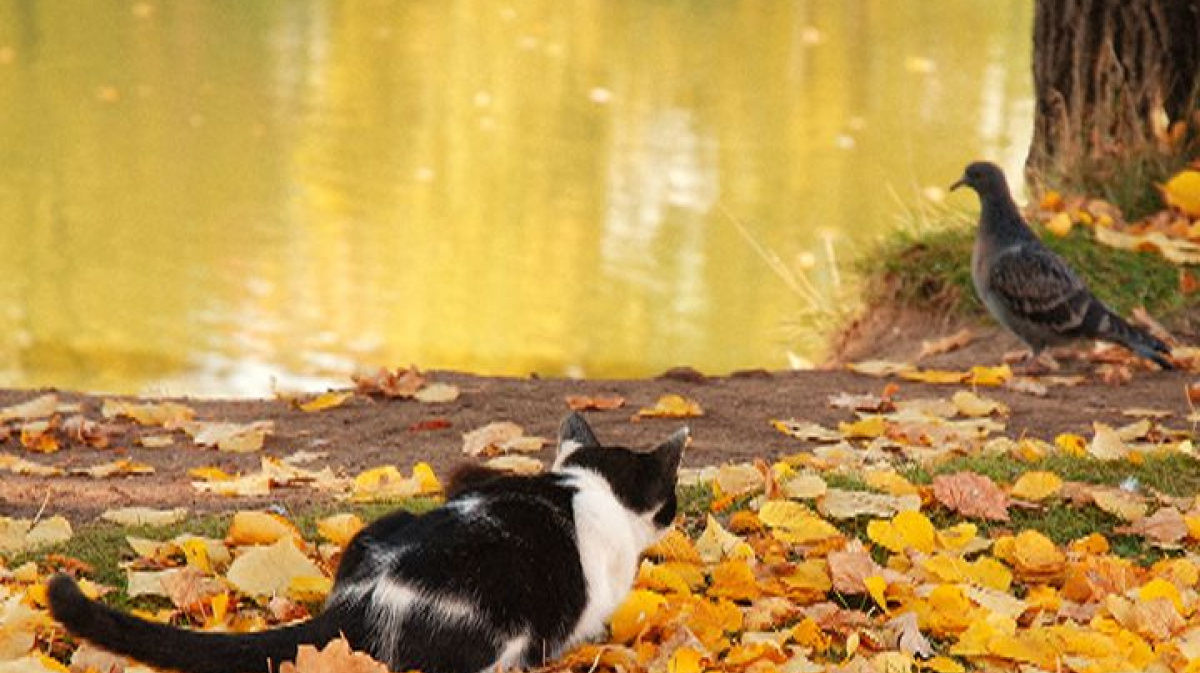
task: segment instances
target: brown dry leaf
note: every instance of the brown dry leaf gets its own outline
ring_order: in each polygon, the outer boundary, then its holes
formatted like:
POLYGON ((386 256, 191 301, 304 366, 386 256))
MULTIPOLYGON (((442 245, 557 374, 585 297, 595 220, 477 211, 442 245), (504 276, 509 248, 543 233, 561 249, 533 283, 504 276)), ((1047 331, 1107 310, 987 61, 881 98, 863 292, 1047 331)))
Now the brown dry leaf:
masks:
POLYGON ((351 391, 328 391, 297 405, 299 409, 306 412, 315 412, 340 407, 353 397, 354 393, 351 391))
POLYGON ((889 518, 901 511, 915 511, 920 509, 921 499, 918 494, 898 495, 890 495, 830 488, 818 502, 818 509, 822 515, 835 519, 852 519, 856 517, 866 515, 889 518))
POLYGON ((1182 514, 1175 507, 1163 507, 1150 516, 1134 520, 1130 525, 1117 528, 1115 532, 1123 534, 1139 535, 1159 545, 1176 545, 1188 536, 1188 527, 1182 514))
POLYGON ((934 478, 933 487, 935 499, 948 508, 969 517, 977 517, 999 521, 1009 521, 1008 508, 1008 496, 988 477, 970 472, 960 472, 950 475, 940 475, 934 478))
POLYGON ((485 462, 485 466, 491 469, 523 475, 534 475, 543 472, 545 468, 541 461, 527 456, 517 455, 503 455, 491 459, 485 462))
POLYGON ((660 397, 653 406, 640 409, 634 417, 634 421, 641 418, 676 418, 699 417, 704 415, 704 411, 696 401, 677 394, 665 394, 660 397))
POLYGON ((830 443, 840 442, 843 438, 842 433, 811 422, 791 420, 772 420, 771 423, 774 428, 783 434, 803 440, 830 443))
POLYGON ((89 476, 93 478, 105 478, 120 475, 152 474, 156 471, 153 466, 130 459, 119 459, 105 463, 99 464, 86 468, 72 468, 69 474, 76 475, 89 476))
POLYGON ((190 422, 183 425, 184 432, 190 436, 197 445, 216 448, 221 451, 236 453, 247 453, 261 450, 266 437, 274 432, 274 421, 257 421, 244 424, 228 422, 190 422))
POLYGON ((1125 459, 1129 456, 1130 450, 1121 437, 1111 426, 1098 422, 1093 422, 1094 437, 1087 447, 1088 454, 1102 461, 1109 461, 1125 459))
POLYGON ((463 434, 463 441, 462 452, 470 456, 495 455, 502 452, 502 446, 525 435, 523 428, 515 423, 508 421, 498 421, 484 426, 463 434))
POLYGON ((58 396, 54 394, 45 394, 25 402, 0 409, 0 422, 6 422, 10 420, 22 420, 26 421, 48 417, 52 415, 58 410, 59 400, 58 396))
POLYGON ((115 425, 103 424, 89 420, 81 415, 73 415, 64 420, 61 427, 62 433, 75 441, 93 448, 102 449, 107 448, 111 442, 112 436, 121 431, 115 425))
POLYGON ((600 395, 594 396, 574 395, 570 395, 565 398, 567 406, 571 409, 577 411, 587 411, 591 410, 600 411, 614 410, 624 406, 626 399, 619 395, 614 394, 612 395, 600 395))
POLYGON ((417 401, 428 404, 452 402, 458 398, 460 394, 459 388, 453 384, 441 383, 432 383, 427 385, 415 393, 414 397, 417 401))
POLYGON ((721 496, 739 496, 764 490, 766 485, 763 474, 751 464, 747 463, 723 464, 717 470, 713 480, 715 491, 721 496))
POLYGON ((1005 385, 1006 388, 1024 394, 1040 397, 1045 397, 1048 393, 1048 387, 1043 383, 1037 380, 1027 377, 1016 377, 1008 381, 1005 385))
POLYGON ((1092 500, 1097 507, 1126 521, 1135 521, 1143 519, 1148 508, 1143 498, 1134 494, 1115 488, 1109 488, 1095 487, 1090 493, 1092 500))
POLYGON ((373 374, 357 374, 351 377, 355 384, 357 392, 368 395, 377 394, 392 398, 411 398, 427 383, 424 376, 416 366, 405 369, 397 369, 394 373, 382 367, 373 374))
POLYGON ((842 392, 828 397, 828 405, 833 408, 839 409, 877 413, 895 410, 895 406, 889 394, 877 395, 872 393, 854 394, 842 392))
POLYGON ((962 348, 971 343, 976 338, 971 330, 965 328, 953 334, 931 341, 922 341, 921 349, 915 360, 919 361, 927 357, 951 352, 962 348))
POLYGON ((364 653, 351 651, 349 644, 343 637, 332 641, 321 650, 309 645, 300 645, 295 662, 285 662, 280 666, 279 673, 389 673, 387 667, 364 653))
POLYGON ((142 425, 159 426, 169 429, 177 428, 193 420, 195 413, 193 409, 182 404, 172 402, 150 403, 137 403, 112 399, 106 399, 102 406, 102 415, 106 418, 127 417, 142 425))

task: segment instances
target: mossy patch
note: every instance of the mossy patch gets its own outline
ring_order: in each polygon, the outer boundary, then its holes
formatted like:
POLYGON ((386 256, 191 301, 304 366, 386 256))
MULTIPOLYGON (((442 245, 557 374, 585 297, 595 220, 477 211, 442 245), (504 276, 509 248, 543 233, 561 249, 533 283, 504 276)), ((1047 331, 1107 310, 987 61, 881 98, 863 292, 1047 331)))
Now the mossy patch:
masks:
MULTIPOLYGON (((901 228, 888 235, 870 255, 866 255, 858 264, 858 270, 866 276, 867 305, 889 304, 898 307, 971 317, 984 315, 984 309, 976 296, 971 278, 970 264, 975 235, 975 224, 961 216, 942 214, 945 226, 928 225, 917 228, 901 228)), ((1061 256, 1079 273, 1095 294, 1115 310, 1124 314, 1140 305, 1157 318, 1170 321, 1200 308, 1200 298, 1179 292, 1180 268, 1153 253, 1120 250, 1099 244, 1085 227, 1077 227, 1065 238, 1039 231, 1047 246, 1061 256)))

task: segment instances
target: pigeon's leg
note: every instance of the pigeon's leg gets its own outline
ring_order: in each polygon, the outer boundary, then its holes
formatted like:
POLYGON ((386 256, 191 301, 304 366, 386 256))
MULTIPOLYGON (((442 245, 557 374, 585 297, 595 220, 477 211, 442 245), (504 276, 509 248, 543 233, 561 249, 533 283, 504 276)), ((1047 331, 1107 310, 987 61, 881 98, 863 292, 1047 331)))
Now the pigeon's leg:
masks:
MULTIPOLYGON (((1043 347, 1034 346, 1024 353, 1024 357, 1016 361, 1013 367, 1015 373, 1026 375, 1044 374, 1058 371, 1061 367, 1052 354, 1043 347)), ((1004 361, 1009 362, 1008 353, 1004 361)))

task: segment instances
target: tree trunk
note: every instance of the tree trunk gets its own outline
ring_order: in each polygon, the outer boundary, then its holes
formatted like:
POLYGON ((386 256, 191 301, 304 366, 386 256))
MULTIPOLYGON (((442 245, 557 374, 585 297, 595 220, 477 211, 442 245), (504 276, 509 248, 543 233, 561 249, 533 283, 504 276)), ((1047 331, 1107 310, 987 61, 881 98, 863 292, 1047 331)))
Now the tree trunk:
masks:
POLYGON ((1200 96, 1200 0, 1036 0, 1033 71, 1036 102, 1034 133, 1027 164, 1028 175, 1036 184, 1048 179, 1078 186, 1108 178, 1121 162, 1154 154, 1195 153, 1198 118, 1193 119, 1200 96))

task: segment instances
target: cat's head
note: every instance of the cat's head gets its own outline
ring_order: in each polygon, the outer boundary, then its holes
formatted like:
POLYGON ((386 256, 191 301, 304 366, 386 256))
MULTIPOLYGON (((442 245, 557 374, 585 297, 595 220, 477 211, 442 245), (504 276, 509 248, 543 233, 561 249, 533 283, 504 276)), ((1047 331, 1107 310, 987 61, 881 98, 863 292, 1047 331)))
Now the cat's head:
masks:
POLYGON ((645 516, 660 531, 664 531, 671 526, 677 511, 676 492, 677 474, 683 451, 689 440, 689 430, 684 427, 674 433, 651 451, 634 451, 625 447, 602 446, 581 414, 572 413, 560 425, 558 450, 553 469, 559 471, 574 467, 588 469, 602 476, 625 507, 634 513, 645 516))

